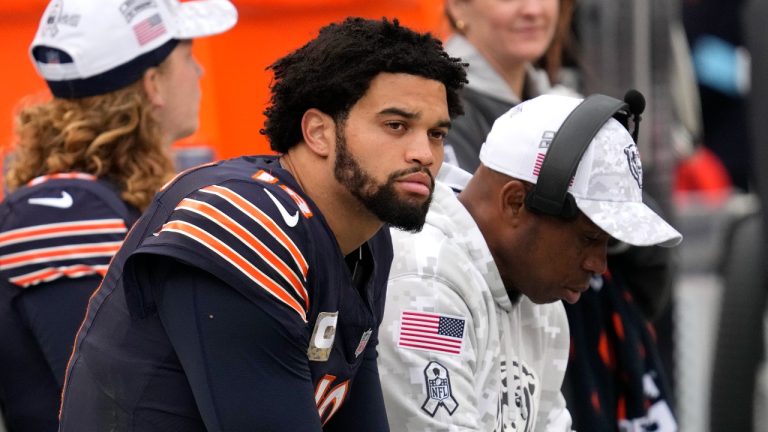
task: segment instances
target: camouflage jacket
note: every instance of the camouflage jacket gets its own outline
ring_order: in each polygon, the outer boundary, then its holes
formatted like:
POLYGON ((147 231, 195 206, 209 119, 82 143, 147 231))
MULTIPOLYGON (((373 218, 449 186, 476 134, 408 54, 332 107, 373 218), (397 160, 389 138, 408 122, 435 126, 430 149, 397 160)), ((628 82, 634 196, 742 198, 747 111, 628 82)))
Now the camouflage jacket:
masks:
POLYGON ((512 302, 506 292, 493 259, 481 233, 470 215, 445 184, 438 182, 424 229, 418 235, 392 231, 395 255, 390 275, 384 319, 380 328, 379 367, 390 427, 398 431, 497 431, 501 432, 570 431, 571 419, 560 390, 568 358, 569 334, 566 316, 561 302, 538 306, 524 296, 516 303, 512 302))

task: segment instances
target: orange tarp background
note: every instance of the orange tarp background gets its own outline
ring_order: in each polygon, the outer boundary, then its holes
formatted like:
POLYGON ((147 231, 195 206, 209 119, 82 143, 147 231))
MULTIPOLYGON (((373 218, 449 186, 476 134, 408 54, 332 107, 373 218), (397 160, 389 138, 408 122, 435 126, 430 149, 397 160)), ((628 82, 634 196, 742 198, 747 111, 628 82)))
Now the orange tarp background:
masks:
MULTIPOLYGON (((265 138, 258 132, 263 126, 263 113, 268 101, 271 75, 264 69, 274 60, 299 47, 315 36, 321 26, 351 15, 372 18, 398 18, 403 24, 421 31, 431 31, 439 35, 445 34, 442 12, 443 0, 391 0, 384 2, 365 0, 234 0, 240 15, 238 24, 228 33, 198 40, 195 44, 195 52, 205 71, 202 83, 203 93, 200 130, 193 136, 176 145, 181 146, 207 145, 215 149, 217 158, 268 152, 269 148, 265 138)), ((47 1, 41 0, 3 0, 0 4, 0 38, 3 54, 3 64, 0 70, 0 143, 5 147, 13 143, 13 114, 23 100, 44 100, 50 97, 47 88, 32 66, 27 51, 47 1)))

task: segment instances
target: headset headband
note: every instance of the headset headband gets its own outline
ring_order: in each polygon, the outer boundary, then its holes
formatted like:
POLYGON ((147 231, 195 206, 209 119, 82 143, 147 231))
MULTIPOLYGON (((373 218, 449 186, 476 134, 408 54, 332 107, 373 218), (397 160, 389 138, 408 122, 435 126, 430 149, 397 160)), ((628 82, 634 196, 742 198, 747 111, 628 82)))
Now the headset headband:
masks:
POLYGON ((596 94, 588 97, 569 114, 553 138, 541 167, 538 180, 533 189, 526 197, 525 204, 531 211, 569 219, 578 216, 578 210, 574 198, 567 191, 581 159, 592 140, 605 123, 619 111, 630 112, 629 105, 623 101, 601 94, 596 94))

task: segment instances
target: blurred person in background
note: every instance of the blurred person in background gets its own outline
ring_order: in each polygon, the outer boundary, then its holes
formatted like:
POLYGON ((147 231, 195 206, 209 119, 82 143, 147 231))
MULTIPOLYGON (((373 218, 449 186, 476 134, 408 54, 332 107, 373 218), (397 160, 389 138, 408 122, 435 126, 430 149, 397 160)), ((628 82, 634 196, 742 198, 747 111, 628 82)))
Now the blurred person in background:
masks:
MULTIPOLYGON (((671 251, 660 247, 634 247, 613 240, 608 255, 608 271, 591 279, 591 286, 579 303, 566 305, 572 340, 572 351, 563 389, 574 421, 574 428, 595 431, 615 431, 628 425, 654 424, 662 431, 677 430, 671 406, 667 373, 660 359, 651 321, 667 303, 670 296, 673 276, 671 251), (659 419, 648 418, 658 412, 659 419)), ((455 120, 446 140, 446 161, 472 173, 478 166, 480 148, 497 117, 514 105, 543 93, 577 95, 577 89, 554 83, 562 81, 564 58, 577 55, 570 50, 571 26, 574 4, 571 0, 446 0, 445 13, 455 33, 446 41, 446 50, 468 62, 468 84, 461 94, 466 114, 455 120)), ((643 198, 657 211, 662 211, 645 193, 643 198)), ((446 167, 441 175, 450 175, 451 170, 446 167)))
POLYGON ((123 238, 156 193, 175 174, 170 152, 171 144, 197 131, 202 70, 192 52, 192 39, 222 32, 236 24, 237 12, 229 1, 198 1, 181 4, 174 0, 145 2, 70 0, 53 0, 45 10, 30 49, 31 59, 53 95, 53 99, 22 108, 16 117, 17 139, 7 166, 5 185, 10 192, 0 206, 0 346, 0 404, 9 432, 56 431, 59 402, 67 362, 89 298, 102 279, 123 238))
POLYGON ((455 120, 447 140, 446 153, 446 162, 453 163, 470 172, 478 166, 480 148, 495 119, 511 107, 523 101, 545 93, 563 94, 576 96, 576 92, 564 86, 550 84, 558 80, 561 68, 562 53, 567 43, 573 7, 573 0, 448 0, 445 5, 445 13, 454 32, 446 42, 446 50, 469 64, 468 71, 469 83, 462 92, 465 114, 455 120))
POLYGON ((745 41, 745 23, 743 17, 747 0, 683 0, 682 5, 682 15, 684 27, 689 40, 700 96, 703 133, 702 138, 704 148, 712 152, 726 169, 733 187, 742 192, 750 191, 755 181, 754 177, 748 97, 751 86, 751 57, 745 41))
POLYGON ((748 101, 747 119, 740 119, 749 125, 752 174, 754 182, 750 190, 757 198, 758 205, 750 212, 735 219, 730 228, 724 247, 720 269, 724 290, 718 323, 709 400, 709 431, 714 432, 744 431, 768 432, 768 359, 765 354, 768 343, 768 237, 768 170, 768 132, 763 124, 768 116, 768 81, 762 78, 768 75, 768 40, 765 36, 765 24, 768 19, 768 3, 762 0, 747 0, 743 2, 742 15, 733 17, 715 27, 719 33, 732 25, 732 19, 744 24, 737 29, 744 34, 744 44, 751 54, 751 76, 761 78, 752 80, 748 101))

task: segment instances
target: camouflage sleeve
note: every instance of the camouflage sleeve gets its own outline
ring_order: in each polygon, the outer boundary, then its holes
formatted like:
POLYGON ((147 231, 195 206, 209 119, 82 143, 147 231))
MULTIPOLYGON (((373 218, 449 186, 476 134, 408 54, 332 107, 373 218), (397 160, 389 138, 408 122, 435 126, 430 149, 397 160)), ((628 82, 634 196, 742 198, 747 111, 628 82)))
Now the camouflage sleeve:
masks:
POLYGON ((547 322, 551 327, 560 329, 555 337, 547 338, 547 342, 542 348, 543 357, 548 358, 548 364, 544 364, 542 376, 542 392, 537 415, 539 419, 534 429, 535 432, 571 432, 572 418, 566 406, 566 402, 561 390, 569 354, 570 340, 570 332, 566 314, 561 301, 552 304, 542 305, 538 310, 542 317, 541 321, 547 322))
POLYGON ((380 329, 379 368, 391 431, 482 431, 480 420, 482 416, 481 403, 476 397, 476 378, 478 361, 477 336, 473 330, 471 309, 454 289, 450 288, 441 280, 425 275, 408 274, 390 279, 384 318, 380 329))
POLYGON ((566 407, 566 403, 562 394, 559 394, 556 399, 555 403, 550 408, 546 418, 546 422, 540 422, 541 425, 545 425, 545 427, 540 429, 546 432, 572 432, 571 426, 572 424, 572 419, 569 411, 566 407))

